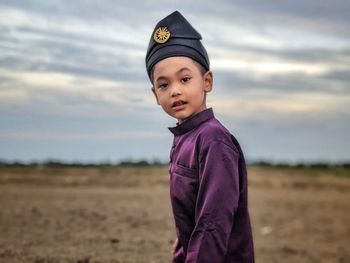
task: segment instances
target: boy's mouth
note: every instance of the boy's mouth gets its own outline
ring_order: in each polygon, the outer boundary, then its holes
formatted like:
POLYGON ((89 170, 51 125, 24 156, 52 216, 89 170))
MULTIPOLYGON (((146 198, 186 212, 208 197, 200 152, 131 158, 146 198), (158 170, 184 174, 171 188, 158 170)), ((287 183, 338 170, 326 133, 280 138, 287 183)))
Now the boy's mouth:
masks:
POLYGON ((181 106, 187 103, 188 102, 186 102, 182 100, 178 100, 174 102, 173 103, 171 107, 173 108, 177 108, 175 107, 181 106))

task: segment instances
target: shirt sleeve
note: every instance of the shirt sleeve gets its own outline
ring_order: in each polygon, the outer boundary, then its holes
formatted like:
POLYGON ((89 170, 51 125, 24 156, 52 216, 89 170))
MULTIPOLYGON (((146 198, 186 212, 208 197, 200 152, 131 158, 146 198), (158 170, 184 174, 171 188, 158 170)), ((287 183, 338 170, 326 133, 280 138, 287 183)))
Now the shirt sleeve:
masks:
POLYGON ((224 262, 227 250, 230 235, 233 225, 235 211, 237 210, 239 197, 239 185, 238 162, 239 154, 235 147, 221 141, 212 141, 199 155, 199 187, 196 205, 195 216, 195 227, 191 235, 187 251, 186 263, 203 263, 207 262, 214 263, 220 263, 224 262))

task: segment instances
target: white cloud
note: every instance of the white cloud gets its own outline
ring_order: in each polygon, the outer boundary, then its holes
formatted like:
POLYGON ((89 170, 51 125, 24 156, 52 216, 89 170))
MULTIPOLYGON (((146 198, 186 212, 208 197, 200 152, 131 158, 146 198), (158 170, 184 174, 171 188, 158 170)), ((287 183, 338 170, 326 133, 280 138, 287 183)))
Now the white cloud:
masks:
POLYGON ((0 91, 0 98, 3 102, 14 101, 23 101, 24 98, 30 99, 38 96, 38 92, 43 93, 54 96, 59 93, 69 96, 69 94, 82 97, 81 98, 82 103, 86 98, 90 98, 97 101, 97 100, 120 105, 127 103, 122 99, 127 92, 125 88, 128 84, 120 82, 94 78, 95 77, 83 77, 71 74, 55 72, 49 72, 15 71, 1 70, 0 73, 6 78, 15 80, 15 87, 2 88, 0 91))
POLYGON ((238 72, 243 72, 243 73, 256 75, 257 77, 262 76, 283 75, 294 74, 299 73, 309 75, 321 75, 326 73, 334 69, 329 65, 322 63, 316 63, 296 62, 277 59, 259 60, 260 59, 254 60, 246 58, 242 58, 229 56, 225 56, 217 58, 213 58, 211 63, 214 70, 228 70, 238 72))
POLYGON ((28 95, 23 90, 13 89, 6 89, 2 88, 1 90, 0 88, 0 100, 2 103, 5 102, 24 102, 28 100, 28 95))
POLYGON ((340 114, 350 115, 348 111, 347 105, 350 105, 350 95, 346 96, 335 94, 332 95, 318 92, 305 91, 291 94, 289 93, 272 93, 271 91, 263 90, 259 91, 256 90, 244 93, 239 96, 216 95, 210 98, 208 104, 213 106, 217 112, 224 116, 242 119, 255 119, 266 118, 270 119, 277 116, 287 118, 293 115, 299 116, 302 118, 308 116, 312 116, 315 118, 340 114))
POLYGON ((167 132, 160 132, 148 131, 140 133, 139 131, 134 130, 124 131, 118 130, 102 131, 98 131, 93 133, 85 132, 77 131, 79 132, 66 132, 48 131, 28 130, 24 131, 16 130, 2 130, 0 133, 0 139, 30 140, 34 140, 38 141, 45 140, 65 140, 70 141, 83 140, 125 140, 140 139, 161 138, 170 136, 167 132))

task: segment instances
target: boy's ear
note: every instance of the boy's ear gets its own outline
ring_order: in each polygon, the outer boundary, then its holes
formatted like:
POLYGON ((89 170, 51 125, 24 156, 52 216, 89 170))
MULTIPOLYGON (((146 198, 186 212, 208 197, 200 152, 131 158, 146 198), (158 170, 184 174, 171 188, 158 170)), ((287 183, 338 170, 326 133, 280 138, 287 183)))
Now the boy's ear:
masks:
POLYGON ((154 95, 156 99, 158 105, 160 105, 157 95, 155 91, 155 89, 153 85, 152 88, 151 88, 154 95))
POLYGON ((204 91, 206 92, 210 92, 212 90, 213 82, 213 75, 211 71, 209 70, 204 74, 203 79, 204 77, 204 91))

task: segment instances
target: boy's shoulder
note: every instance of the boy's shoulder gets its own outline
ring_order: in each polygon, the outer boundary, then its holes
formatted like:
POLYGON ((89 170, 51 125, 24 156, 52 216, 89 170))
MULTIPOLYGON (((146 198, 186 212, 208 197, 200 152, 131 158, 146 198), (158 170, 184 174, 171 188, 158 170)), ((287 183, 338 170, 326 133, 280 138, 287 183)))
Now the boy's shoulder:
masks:
POLYGON ((217 118, 214 117, 209 120, 203 123, 199 126, 198 131, 198 138, 200 147, 203 148, 209 147, 212 143, 217 143, 219 142, 225 144, 230 147, 237 152, 238 151, 236 146, 233 140, 233 136, 230 132, 217 118))

